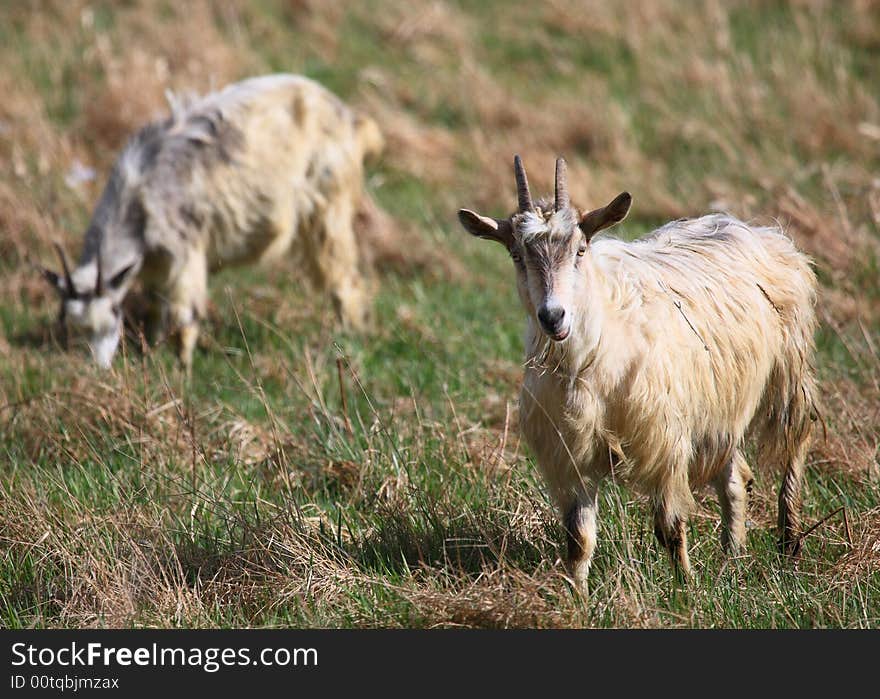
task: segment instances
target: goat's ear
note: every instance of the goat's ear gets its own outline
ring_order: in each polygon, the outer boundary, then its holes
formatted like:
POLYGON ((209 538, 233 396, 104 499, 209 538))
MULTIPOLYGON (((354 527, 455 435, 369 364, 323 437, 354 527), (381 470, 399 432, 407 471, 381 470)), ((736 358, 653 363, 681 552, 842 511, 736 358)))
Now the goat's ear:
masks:
POLYGON ((578 225, 588 240, 595 234, 602 230, 622 221, 626 216, 631 206, 632 198, 628 192, 621 192, 614 200, 604 207, 591 211, 583 216, 578 225))
POLYGON ((66 285, 62 277, 53 271, 43 267, 37 267, 38 270, 43 278, 54 288, 63 295, 66 293, 66 285))
POLYGON ((492 218, 480 215, 468 209, 461 209, 458 213, 459 220, 464 229, 474 236, 499 242, 509 249, 513 242, 513 232, 509 220, 492 218))
POLYGON ((30 263, 35 270, 64 298, 68 292, 64 276, 31 261, 30 263))
POLYGON ((119 289, 134 269, 135 265, 134 262, 124 268, 113 276, 108 283, 109 288, 113 289, 114 291, 119 289))

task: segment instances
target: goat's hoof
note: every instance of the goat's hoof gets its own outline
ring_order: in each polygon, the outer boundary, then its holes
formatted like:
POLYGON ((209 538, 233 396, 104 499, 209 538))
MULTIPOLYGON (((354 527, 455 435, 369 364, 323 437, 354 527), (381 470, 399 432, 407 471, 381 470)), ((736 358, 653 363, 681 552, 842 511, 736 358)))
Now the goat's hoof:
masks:
POLYGON ((588 577, 581 572, 573 571, 569 567, 564 578, 568 582, 573 595, 576 599, 585 600, 589 598, 589 590, 588 577))
POLYGON ((801 550, 801 537, 795 537, 793 538, 781 538, 778 543, 778 549, 781 555, 795 562, 799 558, 801 550))
POLYGON ((589 599, 589 586, 586 580, 582 581, 573 581, 573 584, 571 585, 573 597, 578 601, 586 603, 589 599))

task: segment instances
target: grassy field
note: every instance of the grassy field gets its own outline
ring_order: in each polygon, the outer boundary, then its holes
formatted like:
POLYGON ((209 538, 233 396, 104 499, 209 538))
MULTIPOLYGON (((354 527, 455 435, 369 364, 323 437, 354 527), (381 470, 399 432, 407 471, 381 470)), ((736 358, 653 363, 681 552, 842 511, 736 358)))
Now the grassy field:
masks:
POLYGON ((555 2, 544 3, 273 0, 177 3, 158 0, 107 2, 21 0, 0 6, 0 528, 0 627, 158 626, 443 627, 880 627, 880 284, 880 79, 880 4, 871 1, 555 2), (745 218, 778 219, 816 262, 822 285, 817 359, 827 434, 818 433, 808 461, 804 519, 812 528, 797 568, 775 556, 776 474, 759 471, 751 505, 748 555, 726 562, 719 543, 716 499, 704 493, 689 527, 695 582, 680 589, 655 541, 646 504, 614 483, 604 487, 590 601, 575 600, 564 578, 562 529, 515 425, 523 324, 508 259, 498 248, 471 240, 456 224, 457 207, 506 215, 515 203, 510 156, 522 153, 535 189, 549 191, 555 155, 567 156, 574 203, 597 206, 625 188, 634 194, 633 210, 619 234, 634 237, 671 218, 725 209, 745 218), (394 222, 382 255, 376 326, 366 337, 342 333, 330 322, 326 303, 298 285, 295 265, 233 271, 212 278, 212 315, 188 386, 165 346, 145 354, 130 340, 109 373, 93 369, 81 353, 61 351, 52 332, 58 302, 26 260, 53 262, 52 238, 76 251, 107 171, 128 134, 163 110, 166 88, 204 91, 247 76, 278 70, 313 76, 379 121, 389 144, 383 159, 369 171, 368 189, 394 222))

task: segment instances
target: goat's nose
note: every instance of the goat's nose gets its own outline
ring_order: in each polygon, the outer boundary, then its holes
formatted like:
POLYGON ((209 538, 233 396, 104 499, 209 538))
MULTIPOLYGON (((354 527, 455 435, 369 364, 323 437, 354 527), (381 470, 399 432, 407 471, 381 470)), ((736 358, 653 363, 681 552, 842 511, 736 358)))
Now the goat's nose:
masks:
POLYGON ((538 309, 538 318, 544 328, 551 332, 555 332, 561 324, 565 315, 565 309, 560 305, 555 305, 551 306, 543 305, 538 309))

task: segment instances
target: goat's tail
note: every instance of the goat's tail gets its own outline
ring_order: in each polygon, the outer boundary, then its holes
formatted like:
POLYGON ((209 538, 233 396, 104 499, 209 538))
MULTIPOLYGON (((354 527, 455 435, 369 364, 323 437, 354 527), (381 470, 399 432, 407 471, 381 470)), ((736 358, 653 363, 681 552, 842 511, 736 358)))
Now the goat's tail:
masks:
POLYGON ((385 140, 376 122, 370 117, 359 113, 355 118, 355 130, 362 159, 367 160, 377 158, 384 151, 385 140))
POLYGON ((800 548, 801 526, 801 491, 805 464, 813 422, 819 418, 816 383, 810 361, 812 355, 815 320, 812 305, 791 309, 792 316, 785 333, 783 354, 777 360, 769 379, 761 412, 762 422, 758 431, 759 443, 758 459, 763 465, 781 468, 783 474, 778 500, 779 547, 784 554, 796 556, 800 548))

